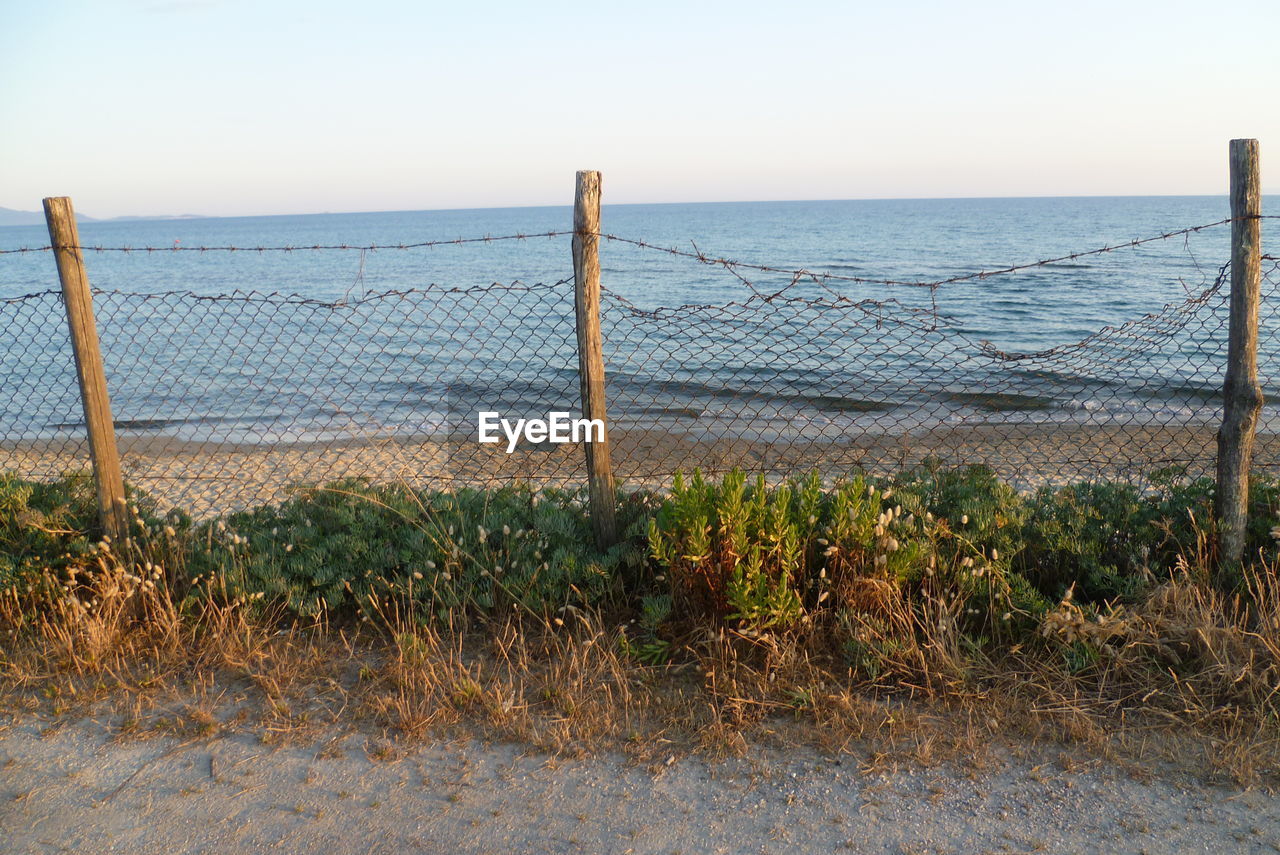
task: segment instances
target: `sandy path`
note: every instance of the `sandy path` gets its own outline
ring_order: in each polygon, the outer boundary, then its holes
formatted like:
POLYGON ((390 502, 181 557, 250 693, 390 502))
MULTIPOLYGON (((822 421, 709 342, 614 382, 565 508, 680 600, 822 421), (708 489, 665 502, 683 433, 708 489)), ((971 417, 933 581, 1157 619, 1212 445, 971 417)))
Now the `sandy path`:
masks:
POLYGON ((648 771, 611 754, 566 761, 478 743, 430 744, 380 759, 363 737, 351 736, 273 750, 250 736, 110 742, 105 726, 85 721, 60 727, 26 716, 0 734, 0 850, 18 853, 325 853, 331 855, 378 853, 778 853, 791 852, 940 853, 1016 852, 1097 853, 1280 852, 1280 798, 1266 793, 1199 784, 1171 775, 1140 780, 1097 764, 1066 771, 1035 751, 994 761, 988 770, 965 772, 945 767, 867 771, 857 753, 837 759, 806 752, 756 754, 751 761, 706 762, 690 758, 648 771))

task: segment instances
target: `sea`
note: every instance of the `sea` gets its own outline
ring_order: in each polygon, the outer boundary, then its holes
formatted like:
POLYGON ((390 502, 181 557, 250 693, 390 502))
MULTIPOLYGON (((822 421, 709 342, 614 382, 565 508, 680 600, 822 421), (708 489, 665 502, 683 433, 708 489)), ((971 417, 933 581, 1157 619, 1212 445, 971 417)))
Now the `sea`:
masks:
MULTIPOLYGON (((1013 422, 1208 424, 1218 417, 1225 347, 1226 287, 1215 288, 1229 255, 1229 224, 1135 245, 1131 242, 1220 221, 1230 216, 1226 196, 939 199, 604 205, 601 231, 627 240, 601 242, 605 353, 612 417, 632 425, 695 433, 711 423, 764 437, 820 425, 824 434, 855 429, 920 430, 935 424, 1013 422), (1032 264, 1014 272, 974 275, 1032 264)), ((79 232, 87 253, 117 426, 127 433, 241 443, 311 442, 371 433, 429 434, 464 428, 482 408, 521 418, 576 404, 570 237, 469 240, 570 231, 573 211, 564 206, 456 210, 83 222, 79 232)), ((0 440, 46 439, 78 432, 81 421, 51 252, 0 253, 0 440)), ((1265 283, 1260 368, 1268 387, 1280 361, 1269 319, 1271 275, 1265 283)), ((0 249, 41 248, 49 242, 43 226, 0 226, 0 249)))

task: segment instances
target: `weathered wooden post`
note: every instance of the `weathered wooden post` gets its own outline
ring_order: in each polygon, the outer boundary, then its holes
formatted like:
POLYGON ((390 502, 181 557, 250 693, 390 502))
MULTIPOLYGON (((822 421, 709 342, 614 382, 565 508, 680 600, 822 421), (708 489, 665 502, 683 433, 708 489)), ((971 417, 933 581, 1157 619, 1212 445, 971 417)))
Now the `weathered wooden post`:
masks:
POLYGON ((1223 421, 1218 436, 1217 487, 1215 509, 1218 531, 1220 568, 1238 565, 1243 559, 1247 533, 1249 478, 1256 427, 1264 400, 1257 375, 1257 350, 1261 268, 1261 196, 1258 140, 1252 139, 1230 140, 1230 198, 1232 222, 1231 279, 1229 336, 1224 387, 1223 421))
POLYGON ((584 443, 589 483, 590 514, 598 547, 604 550, 616 542, 615 500, 616 496, 609 448, 605 393, 605 382, 600 313, 601 296, 599 250, 601 177, 599 171, 577 171, 572 248, 575 283, 575 306, 582 412, 585 419, 598 420, 603 427, 599 432, 598 441, 584 443))
POLYGON ((105 533, 118 543, 128 535, 129 524, 122 475, 99 341, 95 323, 89 282, 84 264, 72 202, 67 196, 43 199, 48 228, 62 289, 84 413, 96 486, 100 523, 105 533))

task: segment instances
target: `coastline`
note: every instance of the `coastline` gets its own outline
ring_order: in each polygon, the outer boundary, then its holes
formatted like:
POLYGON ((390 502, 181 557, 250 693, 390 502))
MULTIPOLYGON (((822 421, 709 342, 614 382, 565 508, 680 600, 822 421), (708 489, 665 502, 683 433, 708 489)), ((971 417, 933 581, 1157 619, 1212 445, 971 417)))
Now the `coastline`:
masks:
MULTIPOLYGON (((817 470, 828 481, 863 471, 884 475, 934 459, 945 465, 985 464, 1020 491, 1088 480, 1125 480, 1141 484, 1152 471, 1185 464, 1191 477, 1214 473, 1217 438, 1213 426, 1117 426, 1016 423, 997 425, 954 425, 913 432, 863 433, 842 440, 752 439, 709 429, 697 434, 647 429, 610 429, 614 475, 623 488, 657 488, 670 484, 676 470, 720 472, 736 467, 780 477, 817 470)), ((149 493, 163 508, 182 507, 200 518, 285 499, 293 485, 317 485, 352 477, 433 489, 494 485, 522 481, 544 486, 569 486, 585 483, 581 445, 521 444, 509 455, 502 445, 479 445, 473 436, 359 438, 287 445, 237 444, 132 435, 118 437, 126 482, 149 493)), ((0 469, 40 481, 90 467, 85 442, 59 440, 0 442, 0 469)), ((1254 466, 1266 468, 1280 450, 1280 435, 1263 433, 1258 438, 1254 466)))

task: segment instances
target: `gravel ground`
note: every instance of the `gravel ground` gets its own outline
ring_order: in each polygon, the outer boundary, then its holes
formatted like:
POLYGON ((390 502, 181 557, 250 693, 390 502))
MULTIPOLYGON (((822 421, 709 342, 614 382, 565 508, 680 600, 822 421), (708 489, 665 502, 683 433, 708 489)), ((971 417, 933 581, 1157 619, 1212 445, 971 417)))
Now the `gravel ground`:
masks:
POLYGON ((1206 785, 1172 772, 1123 773, 1099 762, 1061 764, 1050 751, 1028 747, 996 752, 978 769, 869 766, 864 752, 825 757, 808 751, 752 753, 751 758, 712 762, 690 757, 643 768, 609 753, 568 760, 526 753, 515 746, 457 742, 388 749, 364 736, 340 735, 274 749, 251 735, 231 734, 185 741, 175 738, 116 741, 100 722, 55 723, 26 716, 11 721, 0 736, 0 850, 17 853, 353 853, 773 853, 849 851, 863 853, 1167 853, 1280 852, 1280 797, 1268 792, 1206 785))

